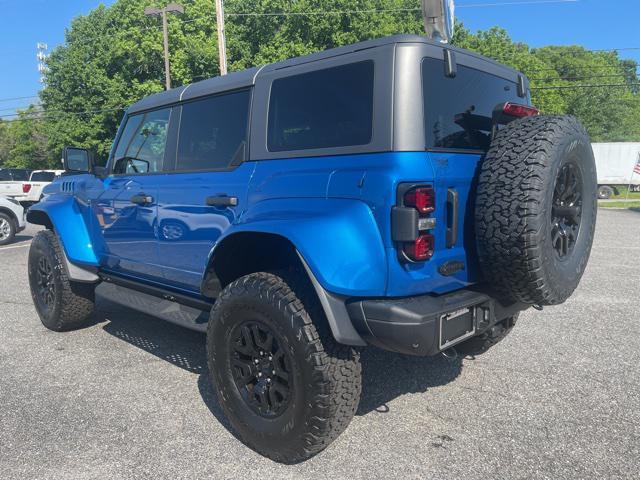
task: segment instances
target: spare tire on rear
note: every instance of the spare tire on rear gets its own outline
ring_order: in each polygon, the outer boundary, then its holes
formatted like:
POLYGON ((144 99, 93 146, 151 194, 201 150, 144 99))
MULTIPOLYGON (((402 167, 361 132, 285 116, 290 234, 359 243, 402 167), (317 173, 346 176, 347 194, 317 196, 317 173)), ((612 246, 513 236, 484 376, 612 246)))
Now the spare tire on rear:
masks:
POLYGON ((576 118, 561 116, 536 116, 517 120, 500 129, 496 134, 480 168, 475 209, 475 221, 478 255, 483 276, 505 302, 520 302, 536 305, 551 305, 563 303, 575 290, 583 274, 590 254, 594 233, 597 208, 597 186, 595 162, 588 134, 576 118))

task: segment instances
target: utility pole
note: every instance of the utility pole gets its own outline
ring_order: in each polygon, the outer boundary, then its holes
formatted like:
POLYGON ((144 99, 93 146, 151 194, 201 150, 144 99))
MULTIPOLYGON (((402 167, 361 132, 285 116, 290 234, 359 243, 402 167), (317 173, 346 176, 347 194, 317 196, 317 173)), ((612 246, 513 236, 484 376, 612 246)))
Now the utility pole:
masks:
POLYGON ((161 9, 153 7, 149 7, 145 8, 144 12, 146 15, 155 16, 160 15, 162 18, 163 35, 164 49, 165 77, 166 90, 172 89, 171 88, 170 67, 168 33, 168 26, 167 13, 173 13, 180 14, 184 13, 184 8, 181 4, 171 3, 166 6, 167 7, 161 9))
POLYGON ((216 15, 217 25, 218 47, 219 51, 219 66, 221 75, 226 75, 227 73, 226 42, 225 36, 224 17, 224 13, 223 0, 215 0, 216 15))

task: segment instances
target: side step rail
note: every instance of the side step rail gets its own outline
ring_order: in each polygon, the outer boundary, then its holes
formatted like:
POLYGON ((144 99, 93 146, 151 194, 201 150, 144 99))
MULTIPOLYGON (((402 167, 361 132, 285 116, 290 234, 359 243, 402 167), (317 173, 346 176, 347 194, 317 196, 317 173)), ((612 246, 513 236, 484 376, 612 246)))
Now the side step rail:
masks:
POLYGON ((212 304, 189 299, 190 306, 180 302, 184 297, 179 299, 173 294, 161 294, 160 291, 154 292, 150 291, 144 287, 146 291, 141 291, 141 288, 132 288, 122 285, 120 279, 116 280, 112 277, 106 277, 96 288, 96 295, 117 304, 184 327, 195 331, 206 332, 210 309, 212 304))

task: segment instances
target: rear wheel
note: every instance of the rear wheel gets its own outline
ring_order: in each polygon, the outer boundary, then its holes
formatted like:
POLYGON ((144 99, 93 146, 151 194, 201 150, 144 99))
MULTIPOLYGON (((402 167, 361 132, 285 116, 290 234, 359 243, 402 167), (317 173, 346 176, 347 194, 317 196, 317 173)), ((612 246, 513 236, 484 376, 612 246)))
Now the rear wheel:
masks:
POLYGON ((84 325, 92 314, 94 307, 94 296, 95 284, 70 281, 67 276, 60 244, 55 234, 48 229, 37 233, 32 242, 29 254, 28 265, 29 280, 32 298, 37 312, 44 326, 51 330, 58 331, 63 331, 75 329, 84 325))
POLYGON ((6 245, 10 243, 14 240, 16 232, 16 225, 13 218, 8 215, 4 213, 0 213, 0 245, 6 245))
POLYGON ((601 199, 610 199, 615 193, 612 187, 605 185, 603 185, 598 188, 598 198, 601 199))
POLYGON ((588 134, 574 117, 548 117, 540 116, 522 119, 511 123, 498 132, 483 162, 479 177, 475 213, 477 248, 483 274, 504 301, 544 305, 562 304, 573 292, 581 279, 589 257, 594 233, 597 207, 595 163, 588 134))
POLYGON ((267 273, 256 273, 242 277, 225 288, 212 309, 207 336, 209 371, 223 408, 232 425, 244 442, 259 453, 280 462, 295 463, 315 455, 329 445, 349 424, 358 406, 361 390, 361 369, 358 352, 354 348, 337 344, 324 326, 323 313, 303 279, 284 279, 280 276, 267 273))

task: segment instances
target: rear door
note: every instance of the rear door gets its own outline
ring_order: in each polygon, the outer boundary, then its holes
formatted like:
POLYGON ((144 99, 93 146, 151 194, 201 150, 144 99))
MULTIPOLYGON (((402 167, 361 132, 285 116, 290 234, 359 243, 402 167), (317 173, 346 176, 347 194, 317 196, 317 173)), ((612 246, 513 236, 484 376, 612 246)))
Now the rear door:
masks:
POLYGON ((163 279, 162 270, 158 263, 157 238, 156 234, 158 187, 159 180, 162 175, 167 151, 167 139, 170 127, 171 107, 134 115, 129 117, 121 135, 113 157, 111 174, 104 182, 104 192, 91 204, 96 228, 100 230, 103 252, 107 269, 120 274, 159 281, 163 279))
POLYGON ((158 238, 159 258, 168 284, 197 293, 213 246, 223 233, 237 220, 246 206, 247 188, 255 165, 244 162, 247 153, 249 113, 251 97, 251 91, 246 89, 200 98, 184 103, 181 108, 176 157, 173 172, 163 177, 159 185, 158 212, 158 238))

